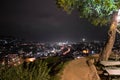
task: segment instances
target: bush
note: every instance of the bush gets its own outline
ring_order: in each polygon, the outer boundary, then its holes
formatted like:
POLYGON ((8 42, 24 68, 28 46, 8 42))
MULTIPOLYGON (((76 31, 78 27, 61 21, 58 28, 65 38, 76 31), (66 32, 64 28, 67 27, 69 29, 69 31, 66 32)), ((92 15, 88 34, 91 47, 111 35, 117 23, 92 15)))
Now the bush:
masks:
POLYGON ((48 69, 47 64, 47 63, 41 60, 38 60, 32 63, 26 63, 26 62, 20 65, 11 67, 9 68, 5 68, 0 70, 0 80, 50 80, 50 76, 49 73, 50 69, 48 69))
POLYGON ((67 61, 63 61, 63 58, 58 56, 56 57, 57 56, 53 57, 50 57, 44 60, 48 63, 48 67, 51 69, 49 73, 51 77, 51 79, 49 80, 60 80, 60 75, 59 75, 63 69, 65 64, 66 62, 67 64, 67 61))

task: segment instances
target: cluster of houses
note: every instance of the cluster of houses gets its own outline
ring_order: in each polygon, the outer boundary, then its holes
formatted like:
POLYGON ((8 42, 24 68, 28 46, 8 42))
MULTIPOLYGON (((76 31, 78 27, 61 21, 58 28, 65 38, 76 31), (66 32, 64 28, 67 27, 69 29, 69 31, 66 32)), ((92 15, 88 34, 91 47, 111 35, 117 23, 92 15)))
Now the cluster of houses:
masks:
MULTIPOLYGON (((39 58, 41 59, 53 56, 67 56, 62 54, 65 53, 66 55, 66 52, 71 55, 71 57, 75 58, 77 57, 84 56, 88 56, 94 54, 99 54, 103 49, 105 43, 103 42, 96 41, 90 42, 86 42, 82 41, 77 43, 59 42, 49 43, 40 43, 36 42, 38 43, 32 42, 24 42, 20 40, 14 39, 8 39, 10 40, 4 39, 0 39, 0 63, 3 65, 16 65, 20 64, 25 61, 29 62, 30 61, 34 61, 34 60, 39 58)), ((120 44, 120 40, 118 40, 113 48, 113 51, 117 51, 118 55, 120 52, 120 44)))

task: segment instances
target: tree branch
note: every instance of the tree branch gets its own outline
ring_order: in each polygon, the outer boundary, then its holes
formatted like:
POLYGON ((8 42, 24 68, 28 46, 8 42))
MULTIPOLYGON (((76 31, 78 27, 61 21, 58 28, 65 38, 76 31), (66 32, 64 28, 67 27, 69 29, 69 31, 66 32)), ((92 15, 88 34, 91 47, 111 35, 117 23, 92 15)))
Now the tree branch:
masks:
POLYGON ((116 31, 120 34, 120 29, 119 31, 116 27, 116 31))
POLYGON ((112 31, 110 29, 108 32, 109 37, 110 36, 113 36, 111 35, 112 31))

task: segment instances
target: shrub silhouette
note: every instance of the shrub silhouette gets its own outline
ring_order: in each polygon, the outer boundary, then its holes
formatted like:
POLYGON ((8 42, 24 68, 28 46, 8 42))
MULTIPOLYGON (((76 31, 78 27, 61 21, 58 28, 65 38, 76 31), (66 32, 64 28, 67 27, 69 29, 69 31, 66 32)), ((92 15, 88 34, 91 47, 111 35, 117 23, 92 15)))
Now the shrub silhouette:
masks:
POLYGON ((8 68, 5 68, 5 67, 0 70, 0 80, 50 80, 50 76, 49 73, 50 69, 47 67, 47 63, 45 61, 39 60, 35 60, 37 61, 30 63, 32 62, 28 63, 24 62, 23 64, 17 66, 13 66, 8 68))

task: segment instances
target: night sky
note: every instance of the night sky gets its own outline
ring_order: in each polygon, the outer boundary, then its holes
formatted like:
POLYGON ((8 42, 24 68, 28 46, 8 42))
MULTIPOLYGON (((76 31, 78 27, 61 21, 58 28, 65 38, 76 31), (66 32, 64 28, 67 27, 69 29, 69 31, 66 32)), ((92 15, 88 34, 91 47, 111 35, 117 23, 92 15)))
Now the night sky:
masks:
POLYGON ((91 25, 88 21, 84 19, 80 19, 78 14, 77 11, 75 11, 71 14, 69 15, 61 9, 57 8, 55 0, 3 0, 2 2, 1 0, 0 22, 0 35, 15 36, 13 37, 23 38, 27 40, 38 41, 79 41, 83 38, 86 38, 86 40, 104 40, 106 37, 107 32, 107 27, 98 27, 91 25))

